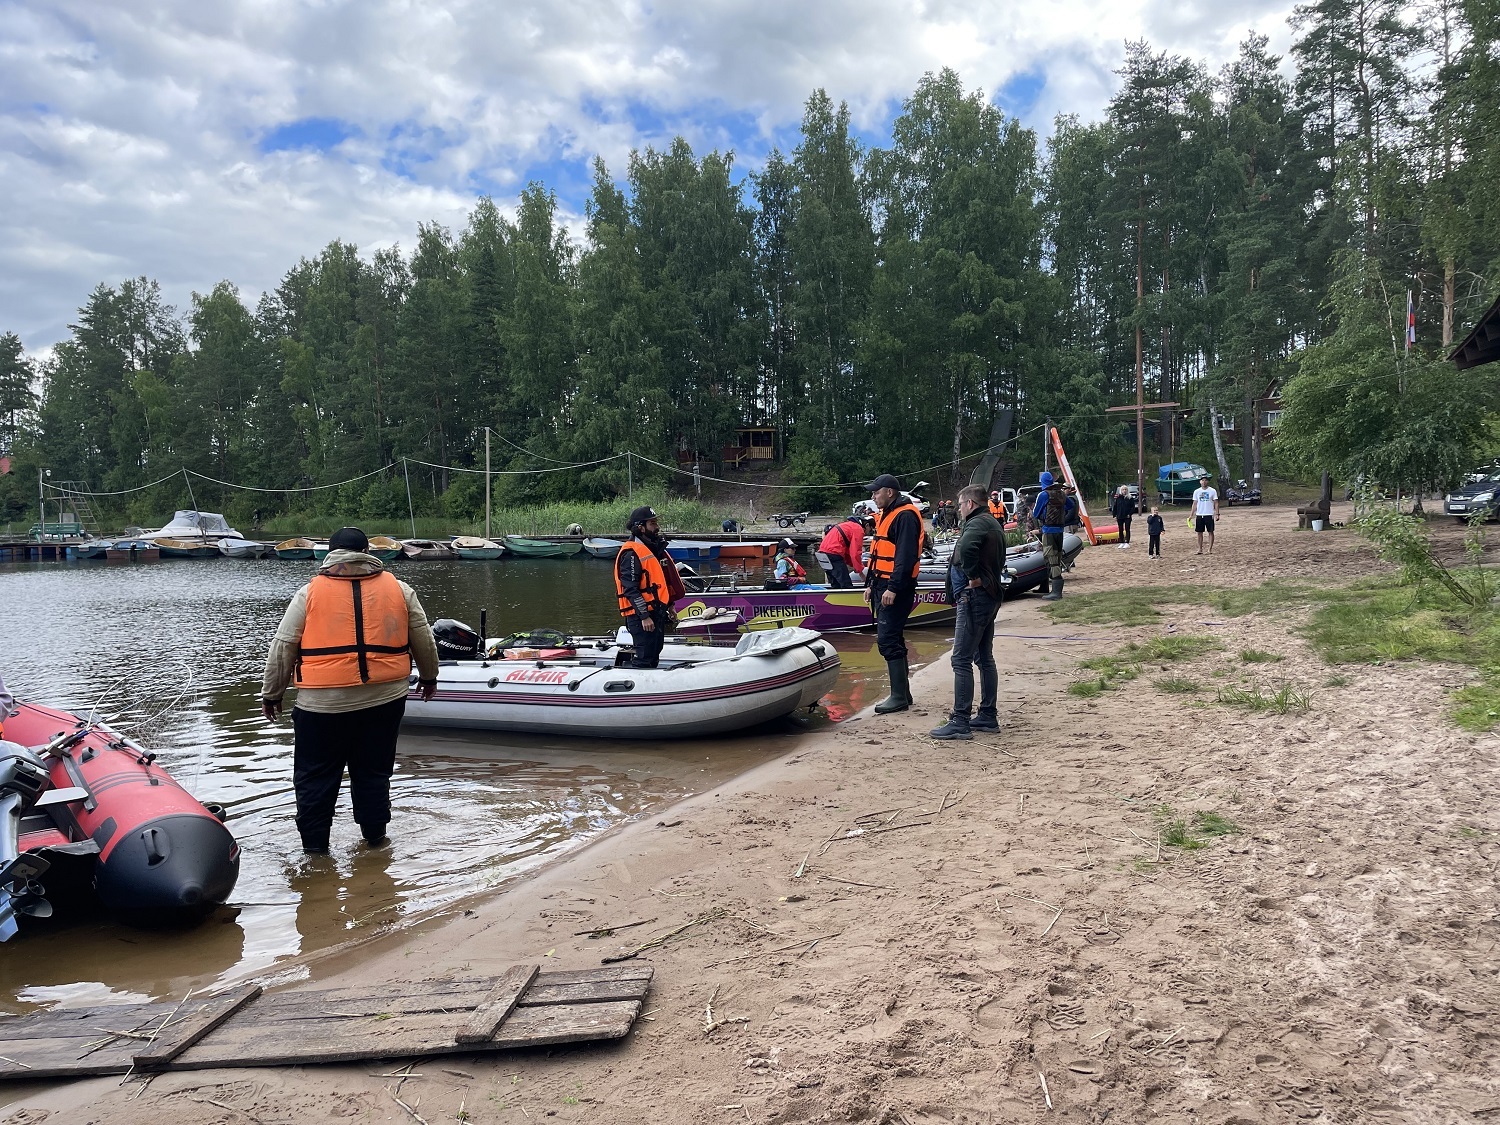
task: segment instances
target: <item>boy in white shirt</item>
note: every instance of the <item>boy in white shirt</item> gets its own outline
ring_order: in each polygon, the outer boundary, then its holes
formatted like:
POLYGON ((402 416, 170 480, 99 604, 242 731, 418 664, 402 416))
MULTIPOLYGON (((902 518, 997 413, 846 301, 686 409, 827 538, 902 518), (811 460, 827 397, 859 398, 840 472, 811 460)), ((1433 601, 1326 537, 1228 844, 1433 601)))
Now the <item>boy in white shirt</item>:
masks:
POLYGON ((1192 499, 1195 517, 1195 528, 1199 544, 1198 555, 1204 554, 1204 532, 1208 534, 1208 553, 1212 554, 1216 519, 1219 514, 1219 496, 1206 477, 1200 478, 1200 486, 1194 493, 1192 499))

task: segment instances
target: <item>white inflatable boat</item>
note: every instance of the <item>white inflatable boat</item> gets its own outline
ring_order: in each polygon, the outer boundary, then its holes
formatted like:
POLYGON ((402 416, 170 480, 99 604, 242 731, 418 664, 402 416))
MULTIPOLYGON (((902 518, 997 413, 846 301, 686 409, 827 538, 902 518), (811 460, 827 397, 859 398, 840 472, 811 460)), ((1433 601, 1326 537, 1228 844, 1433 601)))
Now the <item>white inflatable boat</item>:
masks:
POLYGON ((437 691, 431 702, 417 699, 414 678, 403 721, 411 725, 514 731, 566 736, 651 739, 694 737, 742 730, 812 706, 833 687, 840 671, 840 657, 831 643, 816 632, 796 627, 747 633, 734 648, 666 643, 658 669, 629 668, 631 646, 613 641, 594 642, 592 647, 505 650, 512 658, 443 660, 440 667, 437 691))

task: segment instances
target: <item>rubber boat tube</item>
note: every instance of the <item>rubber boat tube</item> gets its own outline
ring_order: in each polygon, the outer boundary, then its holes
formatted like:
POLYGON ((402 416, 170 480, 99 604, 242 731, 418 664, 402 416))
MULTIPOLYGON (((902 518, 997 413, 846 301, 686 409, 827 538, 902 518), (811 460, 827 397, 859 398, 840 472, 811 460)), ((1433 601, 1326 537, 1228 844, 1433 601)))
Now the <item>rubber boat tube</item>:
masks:
POLYGON ((5 721, 5 739, 36 749, 47 766, 51 789, 79 791, 74 798, 32 810, 20 818, 18 848, 46 860, 58 871, 45 877, 46 898, 55 905, 87 908, 90 888, 98 903, 128 922, 141 925, 173 924, 199 917, 227 900, 237 880, 240 850, 221 818, 181 787, 142 745, 68 711, 21 703, 18 712, 5 721), (74 886, 68 887, 67 870, 82 868, 74 886))
POLYGON ((734 648, 667 643, 656 670, 616 666, 628 659, 629 647, 609 640, 555 659, 461 660, 440 662, 437 692, 429 703, 419 700, 413 687, 403 721, 409 725, 499 730, 582 737, 685 738, 739 731, 813 705, 831 689, 839 675, 840 659, 832 644, 815 632, 797 627, 755 633, 742 638, 734 648))

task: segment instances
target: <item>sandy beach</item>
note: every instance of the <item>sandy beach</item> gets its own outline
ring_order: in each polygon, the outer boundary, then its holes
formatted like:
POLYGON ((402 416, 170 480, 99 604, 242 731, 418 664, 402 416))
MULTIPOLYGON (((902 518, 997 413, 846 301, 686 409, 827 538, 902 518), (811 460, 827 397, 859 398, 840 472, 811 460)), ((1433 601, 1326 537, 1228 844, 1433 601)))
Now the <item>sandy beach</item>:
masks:
MULTIPOLYGON (((1165 607, 1161 622, 1135 627, 1058 624, 1029 596, 1003 608, 997 628, 1002 733, 944 744, 926 738, 952 700, 946 660, 916 676, 917 709, 894 717, 863 716, 805 740, 790 754, 616 831, 466 911, 313 966, 312 983, 348 985, 493 974, 518 961, 581 969, 690 924, 641 956, 656 968, 644 1015, 622 1041, 522 1053, 428 1059, 399 1081, 388 1064, 175 1073, 122 1086, 114 1078, 8 1090, 0 1125, 187 1122, 413 1121, 394 1091, 426 1122, 835 1122, 1186 1121, 1241 1125, 1265 1122, 1445 1122, 1500 1119, 1496 867, 1500 854, 1498 738, 1464 732, 1444 720, 1444 693, 1469 679, 1467 668, 1409 662, 1327 666, 1300 635, 1306 608, 1228 618, 1201 607, 1165 607), (1206 637, 1216 647, 1087 699, 1067 693, 1081 660, 1164 635, 1206 637), (1215 683, 1293 688, 1312 697, 1306 713, 1247 713, 1153 686, 1164 675, 1215 683), (575 932, 650 919, 602 939, 575 932), (1265 666, 1241 661, 1242 649, 1282 656, 1265 666), (1175 846, 1177 823, 1199 847, 1175 846)), ((1179 513, 1171 516, 1163 562, 1147 561, 1144 533, 1132 550, 1088 549, 1067 585, 1067 598, 1138 585, 1198 584, 1245 589, 1276 578, 1336 583, 1387 570, 1351 531, 1290 535, 1291 509, 1226 510, 1214 555, 1200 557, 1179 513)))

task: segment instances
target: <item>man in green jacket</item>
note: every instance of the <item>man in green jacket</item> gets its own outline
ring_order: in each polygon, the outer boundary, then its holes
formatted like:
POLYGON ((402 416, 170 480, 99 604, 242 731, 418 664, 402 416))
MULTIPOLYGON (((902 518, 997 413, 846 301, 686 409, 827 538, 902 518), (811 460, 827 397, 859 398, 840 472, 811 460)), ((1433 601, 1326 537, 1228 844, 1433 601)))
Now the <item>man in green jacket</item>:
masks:
POLYGON ((985 489, 972 485, 961 490, 957 501, 962 529, 948 571, 949 601, 956 606, 955 638, 951 660, 955 683, 955 703, 947 723, 929 733, 935 740, 972 739, 974 730, 999 731, 996 701, 999 677, 993 655, 994 624, 1001 601, 1001 576, 1005 559, 1004 530, 988 509, 985 489), (977 714, 971 719, 975 666, 980 674, 980 701, 977 714))

